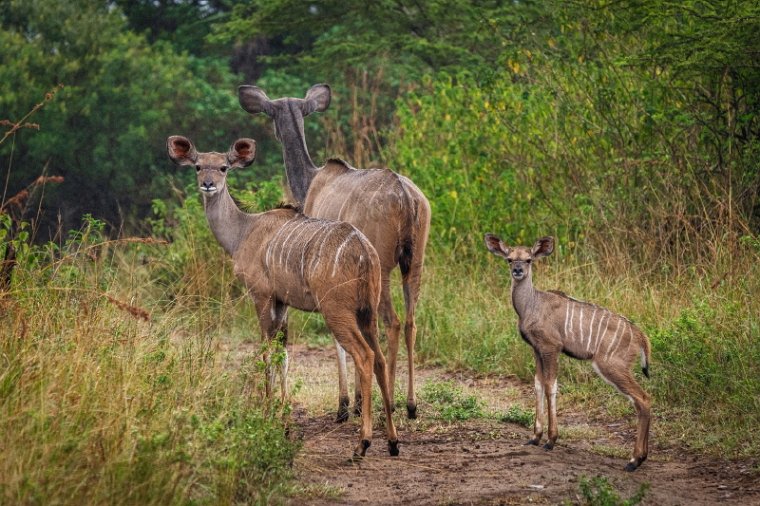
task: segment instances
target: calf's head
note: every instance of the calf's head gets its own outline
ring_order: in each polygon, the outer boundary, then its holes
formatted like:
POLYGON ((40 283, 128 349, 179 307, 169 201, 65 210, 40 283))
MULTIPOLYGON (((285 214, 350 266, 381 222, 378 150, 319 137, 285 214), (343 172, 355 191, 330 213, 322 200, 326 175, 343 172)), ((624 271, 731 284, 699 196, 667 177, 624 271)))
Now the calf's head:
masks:
POLYGON ((488 250, 494 254, 503 258, 509 263, 512 278, 518 282, 530 277, 531 271, 531 265, 533 260, 551 254, 554 248, 554 239, 550 236, 544 237, 535 242, 532 248, 521 246, 512 247, 508 246, 498 237, 492 234, 485 234, 485 243, 488 250))

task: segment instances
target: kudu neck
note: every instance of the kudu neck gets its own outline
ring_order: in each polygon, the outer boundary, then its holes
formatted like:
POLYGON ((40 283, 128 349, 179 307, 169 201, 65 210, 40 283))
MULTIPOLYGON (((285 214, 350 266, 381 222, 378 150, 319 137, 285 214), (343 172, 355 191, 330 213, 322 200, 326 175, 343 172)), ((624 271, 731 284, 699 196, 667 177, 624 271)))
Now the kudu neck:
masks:
POLYGON ((204 195, 203 199, 206 216, 213 234, 228 254, 234 255, 243 240, 248 236, 253 225, 254 216, 240 210, 231 196, 226 186, 217 194, 212 196, 204 195))
POLYGON ((537 300, 537 290, 533 287, 532 278, 530 272, 526 277, 519 281, 512 279, 512 299, 513 305, 520 318, 527 316, 535 308, 537 300))
POLYGON ((283 155, 288 185, 296 201, 303 204, 310 185, 318 170, 310 157, 306 143, 302 119, 298 121, 292 114, 278 120, 277 125, 278 132, 282 143, 283 155))

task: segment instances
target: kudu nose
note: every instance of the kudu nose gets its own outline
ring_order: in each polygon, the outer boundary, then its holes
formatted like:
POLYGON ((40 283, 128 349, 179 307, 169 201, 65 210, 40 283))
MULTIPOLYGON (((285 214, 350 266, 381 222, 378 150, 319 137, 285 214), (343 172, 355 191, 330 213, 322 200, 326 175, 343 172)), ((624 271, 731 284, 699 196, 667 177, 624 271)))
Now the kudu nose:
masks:
POLYGON ((203 181, 201 185, 202 189, 206 190, 210 189, 215 186, 213 182, 210 180, 205 180, 207 181, 203 181))
POLYGON ((513 272, 513 275, 518 276, 522 275, 523 273, 523 269, 520 267, 516 268, 514 268, 512 272, 513 272))

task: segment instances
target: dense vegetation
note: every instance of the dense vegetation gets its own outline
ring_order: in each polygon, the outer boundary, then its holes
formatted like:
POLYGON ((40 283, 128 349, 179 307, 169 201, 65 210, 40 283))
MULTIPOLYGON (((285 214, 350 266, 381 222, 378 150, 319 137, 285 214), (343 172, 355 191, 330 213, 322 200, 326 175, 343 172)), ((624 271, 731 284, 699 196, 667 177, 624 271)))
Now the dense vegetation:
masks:
MULTIPOLYGON (((531 378, 532 355, 516 334, 506 271, 482 246, 482 233, 494 231, 512 243, 529 244, 546 233, 556 236, 559 250, 534 275, 539 287, 560 289, 631 316, 653 340, 652 379, 644 385, 653 393, 658 445, 679 444, 729 457, 760 455, 760 445, 745 435, 760 422, 760 43, 760 5, 750 0, 521 1, 336 2, 160 0, 131 2, 12 0, 0 4, 0 120, 6 120, 0 150, 4 186, 0 217, 0 456, 0 497, 9 502, 136 503, 262 501, 283 491, 284 466, 295 450, 285 437, 279 409, 259 399, 260 372, 254 359, 233 373, 220 335, 246 336, 253 316, 206 224, 189 173, 175 170, 165 159, 165 137, 185 133, 204 150, 224 150, 238 136, 256 137, 260 155, 252 168, 230 177, 236 196, 260 210, 280 199, 281 154, 268 122, 246 115, 237 104, 235 86, 254 81, 273 97, 302 95, 311 83, 330 82, 334 99, 327 114, 306 119, 307 137, 315 162, 336 154, 361 167, 380 162, 411 177, 432 201, 433 223, 418 323, 421 361, 531 378)), ((614 414, 631 409, 583 364, 562 361, 563 402, 593 402, 614 414)), ((299 325, 309 333, 323 330, 311 320, 299 325)))

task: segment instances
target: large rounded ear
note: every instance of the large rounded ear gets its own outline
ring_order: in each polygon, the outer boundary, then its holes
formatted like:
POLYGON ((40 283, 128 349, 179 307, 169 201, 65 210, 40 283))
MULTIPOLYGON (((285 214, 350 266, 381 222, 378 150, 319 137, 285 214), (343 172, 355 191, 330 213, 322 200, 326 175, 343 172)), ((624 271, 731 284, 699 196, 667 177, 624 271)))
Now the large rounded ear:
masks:
POLYGON ((227 154, 227 159, 231 168, 239 167, 241 168, 249 165, 255 160, 256 144, 255 140, 248 138, 242 138, 235 141, 231 146, 227 154))
POLYGON ((239 102, 243 109, 251 114, 264 113, 271 117, 273 113, 271 101, 267 96, 262 89, 256 86, 248 85, 241 85, 238 89, 239 102))
POLYGON ((167 149, 168 155, 176 165, 194 165, 198 159, 198 154, 192 142, 187 138, 183 136, 175 136, 177 135, 168 137, 167 142, 167 149))
POLYGON ((507 258, 510 248, 505 245, 498 237, 490 233, 485 235, 485 244, 488 250, 492 253, 503 258, 507 258))
POLYGON ((536 242, 532 248, 531 252, 534 258, 538 258, 549 255, 553 252, 554 246, 554 240, 552 236, 547 236, 540 239, 536 242))
POLYGON ((329 107, 331 100, 331 90, 328 84, 316 84, 310 88, 307 92, 302 106, 303 110, 302 111, 305 116, 314 112, 324 112, 329 107))

